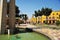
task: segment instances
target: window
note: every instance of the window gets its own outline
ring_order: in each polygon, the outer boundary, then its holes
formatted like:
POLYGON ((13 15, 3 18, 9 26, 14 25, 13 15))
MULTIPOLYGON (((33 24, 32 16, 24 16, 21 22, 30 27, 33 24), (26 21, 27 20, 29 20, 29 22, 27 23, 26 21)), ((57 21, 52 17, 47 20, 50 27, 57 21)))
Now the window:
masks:
POLYGON ((44 21, 43 21, 44 23, 46 22, 44 21))
POLYGON ((58 16, 57 18, 59 18, 58 16))
POLYGON ((51 19, 51 17, 48 18, 51 19))
POLYGON ((53 14, 54 16, 54 13, 53 14))
POLYGON ((57 14, 58 16, 58 13, 57 14))
POLYGON ((54 17, 51 18, 54 19, 54 17))

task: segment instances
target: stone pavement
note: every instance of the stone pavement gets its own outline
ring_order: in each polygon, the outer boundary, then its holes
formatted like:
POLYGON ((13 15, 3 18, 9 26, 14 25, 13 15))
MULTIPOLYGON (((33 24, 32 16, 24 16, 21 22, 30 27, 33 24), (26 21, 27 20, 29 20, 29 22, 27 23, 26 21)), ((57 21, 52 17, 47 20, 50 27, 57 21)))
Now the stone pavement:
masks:
POLYGON ((16 25, 16 27, 23 28, 35 28, 36 26, 28 24, 19 24, 21 25, 16 25))
POLYGON ((30 24, 20 24, 18 27, 20 28, 36 28, 32 30, 39 33, 41 33, 51 38, 52 40, 60 40, 60 30, 57 30, 57 29, 49 29, 49 28, 38 28, 35 26, 34 25, 30 25, 30 24), (36 29, 37 28, 37 29, 36 29))
POLYGON ((60 40, 60 30, 52 29, 43 28, 41 29, 32 29, 35 31, 46 35, 52 39, 53 40, 60 40))

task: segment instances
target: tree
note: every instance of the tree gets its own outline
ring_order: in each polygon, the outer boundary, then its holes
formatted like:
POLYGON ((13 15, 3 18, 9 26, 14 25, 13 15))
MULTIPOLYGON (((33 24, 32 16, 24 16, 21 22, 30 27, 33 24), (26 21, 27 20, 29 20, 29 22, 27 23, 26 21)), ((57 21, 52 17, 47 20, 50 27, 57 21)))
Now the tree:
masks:
MULTIPOLYGON (((38 10, 38 16, 40 16, 41 17, 41 21, 42 21, 42 15, 43 15, 42 11, 38 10)), ((43 22, 41 22, 41 23, 42 23, 43 22)))
MULTIPOLYGON (((45 15, 46 17, 46 21, 47 23, 48 16, 51 14, 52 10, 53 9, 47 8, 42 8, 41 10, 35 11, 36 22, 37 24, 37 18, 38 16, 42 17, 42 15, 45 15)), ((42 22, 42 19, 41 20, 42 22)))
MULTIPOLYGON (((42 17, 43 14, 42 13, 39 9, 38 11, 35 11, 36 22, 37 24, 37 18, 38 16, 42 17)), ((42 22, 42 19, 41 20, 42 22)))
POLYGON ((46 17, 46 21, 47 23, 48 16, 51 14, 52 10, 53 9, 47 8, 42 8, 41 10, 43 15, 47 16, 46 17))
POLYGON ((36 18, 36 24, 37 22, 38 12, 36 10, 34 15, 36 18))
POLYGON ((23 20, 24 20, 23 17, 24 19, 24 14, 20 14, 19 17, 23 20))
POLYGON ((28 18, 27 14, 20 14, 20 18, 26 22, 26 21, 28 18))
POLYGON ((25 22, 28 18, 26 14, 25 13, 25 22))
POLYGON ((15 6, 15 9, 16 17, 20 17, 19 16, 20 11, 18 6, 15 6))
POLYGON ((57 27, 58 26, 60 25, 60 21, 57 20, 56 23, 57 27))

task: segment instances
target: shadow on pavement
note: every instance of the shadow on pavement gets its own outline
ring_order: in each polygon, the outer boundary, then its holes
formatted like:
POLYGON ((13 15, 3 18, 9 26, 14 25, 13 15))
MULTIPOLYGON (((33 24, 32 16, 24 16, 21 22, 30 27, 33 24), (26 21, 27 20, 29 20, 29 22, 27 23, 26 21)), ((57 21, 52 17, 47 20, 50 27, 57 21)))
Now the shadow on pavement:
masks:
POLYGON ((30 28, 15 28, 14 34, 23 33, 32 32, 34 31, 30 28))

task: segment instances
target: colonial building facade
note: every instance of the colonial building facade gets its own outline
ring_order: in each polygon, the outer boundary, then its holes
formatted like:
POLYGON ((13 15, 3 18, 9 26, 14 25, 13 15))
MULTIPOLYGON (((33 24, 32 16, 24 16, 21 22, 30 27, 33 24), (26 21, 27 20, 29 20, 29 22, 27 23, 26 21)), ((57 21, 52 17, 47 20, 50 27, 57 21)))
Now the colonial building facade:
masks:
MULTIPOLYGON (((48 16, 47 23, 52 24, 56 23, 57 19, 58 20, 60 21, 60 11, 54 11, 48 16)), ((46 19, 46 16, 42 15, 41 17, 39 16, 38 16, 36 21, 36 17, 32 16, 32 19, 31 17, 30 22, 36 23, 37 22, 41 23, 45 23, 46 19)))

